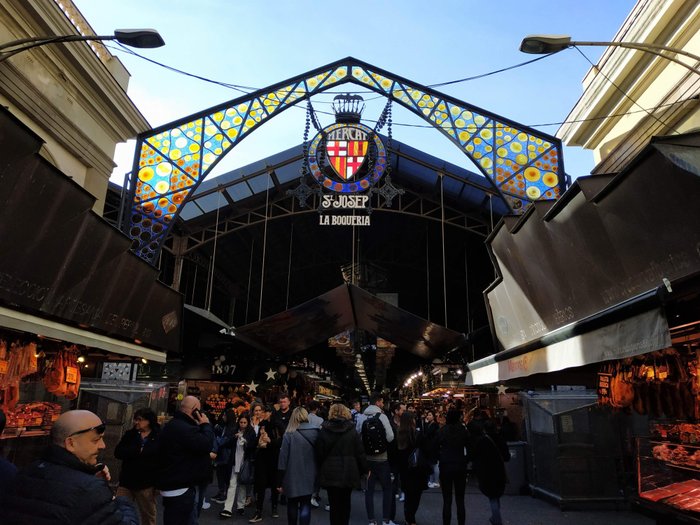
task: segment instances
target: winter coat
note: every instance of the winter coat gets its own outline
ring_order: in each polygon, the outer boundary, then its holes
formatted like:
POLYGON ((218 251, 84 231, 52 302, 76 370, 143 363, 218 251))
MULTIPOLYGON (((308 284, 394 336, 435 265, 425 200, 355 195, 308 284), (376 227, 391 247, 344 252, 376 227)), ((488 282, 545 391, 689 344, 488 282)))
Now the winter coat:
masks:
POLYGON ((166 424, 160 434, 160 468, 156 483, 156 487, 161 490, 170 490, 193 487, 207 483, 211 473, 211 464, 210 453, 213 449, 215 436, 212 427, 209 423, 199 424, 188 416, 181 412, 176 412, 172 420, 166 424))
POLYGON ((218 424, 214 428, 215 437, 213 451, 217 456, 214 462, 215 466, 224 465, 229 465, 233 463, 233 450, 234 448, 236 428, 218 424))
POLYGON ((340 419, 326 421, 322 426, 316 445, 316 456, 319 469, 320 487, 354 488, 358 490, 361 486, 361 476, 370 470, 366 459, 363 445, 352 421, 340 419))
POLYGON ((126 500, 122 498, 115 499, 107 481, 95 476, 95 468, 82 462, 67 450, 56 445, 51 445, 40 459, 18 473, 6 498, 0 516, 4 525, 24 525, 28 524, 43 525, 138 525, 139 521, 135 508, 126 500))
POLYGON ((470 443, 470 435, 466 428, 460 423, 446 425, 437 432, 436 441, 437 455, 440 467, 440 472, 466 475, 467 471, 468 461, 466 451, 468 451, 470 443))
POLYGON ((490 498, 498 498, 502 496, 504 492, 507 479, 504 462, 510 460, 510 455, 506 444, 499 437, 483 434, 475 440, 472 457, 473 463, 473 468, 478 480, 480 492, 490 498))
POLYGON ((123 461, 119 480, 119 485, 128 489, 137 490, 155 486, 159 466, 160 450, 160 442, 159 437, 160 427, 156 425, 143 443, 137 429, 131 429, 126 432, 115 448, 114 456, 123 461))
POLYGON ((260 425, 256 442, 255 459, 255 469, 254 474, 255 480, 254 484, 256 491, 265 488, 275 488, 277 481, 277 472, 279 452, 282 439, 278 434, 278 428, 268 420, 260 421, 260 425), (260 447, 260 435, 263 427, 272 441, 265 447, 260 447))
POLYGON ((431 456, 430 443, 417 431, 409 442, 407 447, 402 449, 397 446, 396 453, 396 463, 400 477, 401 487, 404 492, 413 492, 422 491, 428 488, 428 482, 429 476, 432 470, 431 465, 431 456), (417 466, 409 466, 409 459, 416 447, 419 451, 419 460, 417 466))
POLYGON ((301 424, 295 432, 285 432, 281 445, 278 464, 279 480, 278 486, 282 486, 285 494, 289 499, 313 494, 316 482, 317 470, 314 446, 318 437, 319 429, 306 422, 301 424))

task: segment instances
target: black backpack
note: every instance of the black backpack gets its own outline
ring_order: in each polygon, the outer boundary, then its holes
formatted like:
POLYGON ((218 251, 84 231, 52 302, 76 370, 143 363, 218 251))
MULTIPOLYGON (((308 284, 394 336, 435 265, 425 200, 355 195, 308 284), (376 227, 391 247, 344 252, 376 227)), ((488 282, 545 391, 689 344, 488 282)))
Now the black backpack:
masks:
POLYGON ((364 448, 367 455, 377 455, 386 452, 388 445, 385 427, 380 419, 381 413, 378 413, 373 416, 369 417, 363 422, 361 434, 364 448))

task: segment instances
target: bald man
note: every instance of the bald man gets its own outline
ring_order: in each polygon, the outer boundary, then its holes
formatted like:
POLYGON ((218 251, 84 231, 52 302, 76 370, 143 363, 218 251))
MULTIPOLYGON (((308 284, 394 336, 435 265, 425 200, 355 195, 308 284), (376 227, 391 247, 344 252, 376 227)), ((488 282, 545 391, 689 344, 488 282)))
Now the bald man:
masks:
POLYGON ((180 407, 171 421, 166 424, 160 435, 161 465, 156 487, 162 492, 164 513, 163 520, 164 525, 191 525, 197 523, 197 507, 195 497, 199 486, 206 484, 209 480, 211 465, 210 453, 213 449, 215 434, 207 416, 201 412, 200 400, 193 396, 187 396, 182 401, 180 407))
POLYGON ((55 423, 51 431, 51 443, 40 459, 18 473, 2 510, 2 523, 8 525, 35 523, 49 524, 114 525, 138 525, 138 518, 135 510, 128 501, 121 498, 115 499, 108 483, 110 477, 109 470, 98 461, 98 454, 106 447, 103 438, 105 425, 96 414, 85 410, 74 410, 62 414, 55 423))

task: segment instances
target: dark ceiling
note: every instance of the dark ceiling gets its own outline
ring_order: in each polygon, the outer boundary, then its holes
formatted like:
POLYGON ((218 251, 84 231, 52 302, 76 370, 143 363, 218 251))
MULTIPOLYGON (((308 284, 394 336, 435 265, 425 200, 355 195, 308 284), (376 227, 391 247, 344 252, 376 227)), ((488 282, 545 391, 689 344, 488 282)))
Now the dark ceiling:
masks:
MULTIPOLYGON (((490 331, 482 292, 495 278, 484 240, 506 209, 485 178, 402 144, 394 143, 391 176, 393 185, 406 192, 388 204, 375 195, 372 199, 371 227, 320 226, 316 208, 301 208, 297 200, 286 193, 299 185, 300 146, 201 184, 169 238, 160 261, 163 282, 174 283, 176 262, 175 251, 184 252, 179 288, 185 297, 185 302, 208 310, 236 328, 253 323, 310 300, 344 283, 354 260, 355 284, 373 294, 397 294, 399 308, 434 323, 472 337, 469 344, 449 358, 465 361, 491 353, 490 331)), ((423 360, 398 348, 386 374, 387 386, 395 386, 423 360)), ((303 352, 337 373, 341 380, 348 380, 349 375, 331 347, 318 345, 303 352)))

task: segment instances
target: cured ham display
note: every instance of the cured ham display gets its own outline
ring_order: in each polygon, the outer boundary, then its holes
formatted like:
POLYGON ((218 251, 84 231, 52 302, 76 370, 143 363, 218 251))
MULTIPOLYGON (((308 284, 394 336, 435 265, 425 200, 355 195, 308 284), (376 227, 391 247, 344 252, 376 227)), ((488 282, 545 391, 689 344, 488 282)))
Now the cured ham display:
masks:
POLYGON ((47 362, 46 371, 44 377, 44 386, 47 391, 57 396, 64 396, 68 399, 73 399, 77 398, 80 382, 80 367, 77 361, 79 350, 75 345, 70 347, 65 347, 56 354, 53 359, 47 362))
POLYGON ((617 362, 607 363, 601 368, 601 373, 610 375, 610 386, 608 395, 600 397, 599 402, 620 409, 633 409, 639 414, 657 418, 664 416, 671 419, 700 419, 700 350, 693 350, 691 354, 685 349, 677 349, 673 347, 617 362))
POLYGON ((37 355, 37 347, 35 343, 22 344, 20 341, 10 342, 8 351, 8 343, 3 340, 0 343, 0 360, 2 363, 2 368, 0 368, 0 394, 1 398, 0 407, 7 413, 14 410, 19 400, 19 387, 21 379, 38 372, 37 355))

